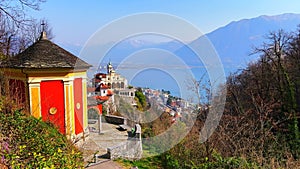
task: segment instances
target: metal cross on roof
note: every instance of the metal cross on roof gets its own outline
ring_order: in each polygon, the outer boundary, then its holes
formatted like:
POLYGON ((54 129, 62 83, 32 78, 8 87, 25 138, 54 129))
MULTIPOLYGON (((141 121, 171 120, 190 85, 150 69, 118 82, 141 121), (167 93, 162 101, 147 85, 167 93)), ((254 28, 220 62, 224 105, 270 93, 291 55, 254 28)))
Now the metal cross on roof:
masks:
POLYGON ((42 32, 46 31, 45 30, 45 27, 46 25, 44 21, 44 19, 41 24, 42 28, 42 32))

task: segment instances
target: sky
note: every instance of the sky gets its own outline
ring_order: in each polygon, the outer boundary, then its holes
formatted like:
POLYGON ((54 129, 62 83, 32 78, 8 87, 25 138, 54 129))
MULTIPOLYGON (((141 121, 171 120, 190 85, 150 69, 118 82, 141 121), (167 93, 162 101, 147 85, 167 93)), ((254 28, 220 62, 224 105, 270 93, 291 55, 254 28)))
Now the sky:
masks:
POLYGON ((60 1, 56 0, 47 0, 47 2, 40 5, 41 11, 30 11, 30 14, 35 18, 46 18, 52 27, 54 36, 55 36, 54 40, 56 43, 66 45, 83 46, 88 39, 98 30, 118 18, 134 14, 146 12, 155 12, 169 14, 179 17, 194 25, 203 33, 208 33, 233 21, 244 19, 257 17, 261 15, 276 15, 286 13, 300 13, 300 0, 244 0, 240 1, 236 0, 211 0, 207 1, 203 0, 187 0, 183 1, 167 0, 84 0, 64 0, 60 1))
MULTIPOLYGON (((285 13, 295 13, 300 14, 300 0, 208 0, 128 0, 52 0, 48 0, 40 5, 41 11, 28 11, 33 18, 42 19, 46 19, 52 28, 54 38, 52 41, 91 64, 95 65, 95 71, 98 65, 102 64, 97 60, 101 60, 106 48, 109 49, 112 36, 120 36, 124 32, 129 32, 137 27, 145 25, 147 28, 151 27, 155 27, 142 18, 138 21, 138 25, 133 19, 134 25, 127 28, 123 24, 111 26, 114 21, 131 15, 151 12, 167 14, 180 18, 191 24, 180 24, 172 27, 170 20, 164 22, 164 18, 155 19, 155 25, 159 25, 159 31, 163 31, 163 24, 167 29, 167 34, 171 34, 182 33, 184 37, 189 33, 194 36, 193 32, 185 30, 192 30, 191 28, 179 30, 185 26, 193 25, 203 34, 211 32, 234 21, 253 18, 263 15, 277 15, 285 13), (96 38, 100 38, 106 44, 96 45, 93 50, 85 47, 94 39, 97 44, 102 41, 96 38), (102 28, 108 28, 112 28, 105 34, 102 28), (85 54, 84 50, 90 52, 85 54), (89 59, 94 60, 89 62, 89 59)), ((136 76, 130 79, 129 82, 136 86, 145 86, 151 84, 150 88, 156 88, 154 81, 158 79, 162 79, 166 81, 157 81, 160 87, 171 90, 175 94, 178 90, 179 81, 185 82, 173 77, 186 77, 178 73, 159 76, 160 74, 149 71, 152 76, 147 76, 146 71, 135 70, 136 76), (177 83, 171 83, 170 76, 177 83), (154 77, 154 79, 145 79, 144 77, 154 77)), ((161 59, 150 56, 151 59, 157 64, 161 63, 161 59)), ((162 73, 166 73, 166 70, 155 69, 162 73)), ((125 60, 131 57, 127 56, 125 60)), ((127 21, 125 25, 129 25, 127 21)), ((172 59, 164 59, 168 61, 172 59)), ((183 36, 180 40, 184 39, 183 36)), ((186 86, 181 84, 180 86, 186 86)))

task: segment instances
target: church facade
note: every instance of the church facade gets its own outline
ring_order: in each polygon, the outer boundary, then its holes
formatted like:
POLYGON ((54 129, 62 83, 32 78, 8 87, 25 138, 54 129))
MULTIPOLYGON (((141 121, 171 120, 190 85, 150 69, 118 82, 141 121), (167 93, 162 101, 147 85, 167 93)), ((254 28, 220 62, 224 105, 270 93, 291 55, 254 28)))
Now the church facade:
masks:
POLYGON ((128 88, 128 84, 127 79, 122 76, 115 71, 110 61, 107 65, 107 74, 101 73, 97 76, 100 78, 101 78, 102 82, 103 83, 109 87, 111 89, 118 89, 116 90, 124 89, 128 88))
POLYGON ((136 105, 134 98, 135 96, 135 89, 128 86, 128 82, 126 78, 119 74, 115 71, 111 62, 109 62, 106 67, 106 73, 99 73, 95 75, 96 83, 96 91, 100 91, 101 89, 101 85, 105 85, 106 86, 114 92, 114 94, 115 94, 127 100, 128 101, 134 106, 136 105))

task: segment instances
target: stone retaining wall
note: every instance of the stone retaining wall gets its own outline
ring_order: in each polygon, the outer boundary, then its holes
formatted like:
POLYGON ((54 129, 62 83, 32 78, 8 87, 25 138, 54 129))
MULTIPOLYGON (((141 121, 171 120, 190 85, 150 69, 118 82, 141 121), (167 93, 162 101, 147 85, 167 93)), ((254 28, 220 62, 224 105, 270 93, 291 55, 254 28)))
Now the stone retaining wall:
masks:
POLYGON ((119 158, 127 159, 132 160, 141 159, 142 157, 142 152, 143 154, 142 147, 141 130, 141 126, 138 124, 136 124, 135 127, 135 132, 133 137, 129 137, 127 141, 126 142, 119 145, 113 147, 109 147, 107 150, 109 158, 113 160, 119 158))
POLYGON ((107 115, 105 117, 106 122, 109 123, 119 125, 123 124, 127 124, 127 119, 123 117, 119 116, 107 115))
POLYGON ((139 141, 135 139, 128 139, 127 142, 121 144, 113 147, 108 148, 107 150, 109 158, 113 160, 116 159, 120 158, 125 159, 134 160, 141 159, 142 157, 142 141, 139 141))
POLYGON ((137 123, 133 121, 124 117, 111 115, 106 115, 105 117, 105 121, 108 123, 119 125, 127 125, 131 127, 135 127, 133 126, 137 123))

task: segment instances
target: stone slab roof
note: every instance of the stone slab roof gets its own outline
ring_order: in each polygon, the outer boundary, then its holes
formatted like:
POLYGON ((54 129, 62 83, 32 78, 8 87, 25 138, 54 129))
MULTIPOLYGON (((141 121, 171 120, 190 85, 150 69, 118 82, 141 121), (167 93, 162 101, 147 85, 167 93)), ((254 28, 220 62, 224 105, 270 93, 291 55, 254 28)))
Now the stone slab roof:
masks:
POLYGON ((42 39, 39 40, 35 43, 19 54, 8 59, 0 63, 0 67, 5 68, 26 68, 33 69, 54 68, 70 68, 72 69, 81 68, 87 69, 92 66, 90 65, 84 61, 67 51, 57 45, 49 40, 40 38, 42 39))

